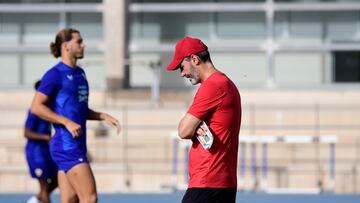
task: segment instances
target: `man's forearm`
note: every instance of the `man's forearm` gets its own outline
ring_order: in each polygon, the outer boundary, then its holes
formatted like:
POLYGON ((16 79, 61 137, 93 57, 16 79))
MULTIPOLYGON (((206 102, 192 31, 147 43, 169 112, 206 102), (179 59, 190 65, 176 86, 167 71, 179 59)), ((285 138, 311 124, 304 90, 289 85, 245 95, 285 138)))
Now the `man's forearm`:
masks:
POLYGON ((87 115, 87 120, 104 120, 104 113, 100 112, 93 111, 92 109, 89 109, 88 116, 87 115))
POLYGON ((48 141, 50 136, 51 135, 42 135, 31 130, 27 128, 25 128, 24 132, 24 136, 29 139, 36 140, 44 141, 48 141))
POLYGON ((195 135, 196 131, 202 121, 192 115, 187 113, 181 120, 178 127, 178 133, 180 138, 185 139, 190 139, 195 135))
POLYGON ((69 120, 65 117, 57 114, 50 109, 50 108, 43 104, 39 104, 37 105, 33 105, 31 109, 31 112, 36 115, 43 119, 52 123, 55 123, 65 125, 68 121, 69 120))

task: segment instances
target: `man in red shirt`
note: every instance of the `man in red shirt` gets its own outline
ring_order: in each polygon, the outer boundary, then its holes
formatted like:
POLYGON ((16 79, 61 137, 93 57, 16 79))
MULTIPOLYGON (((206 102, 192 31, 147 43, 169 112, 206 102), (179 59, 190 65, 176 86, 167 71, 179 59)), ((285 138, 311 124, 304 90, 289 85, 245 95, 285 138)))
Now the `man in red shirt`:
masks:
POLYGON ((237 165, 238 143, 239 133, 241 121, 241 102, 240 95, 237 88, 231 80, 223 73, 217 70, 212 63, 207 47, 200 39, 186 37, 177 43, 173 61, 166 67, 169 72, 180 68, 180 76, 188 78, 193 85, 201 83, 192 103, 186 114, 181 120, 178 127, 179 136, 183 139, 191 139, 193 143, 189 153, 189 174, 190 178, 188 188, 181 203, 235 203, 237 187, 237 165), (207 129, 202 122, 204 121, 207 125, 213 136, 213 142, 211 148, 205 149, 197 139, 197 135, 202 136, 206 135, 207 129))

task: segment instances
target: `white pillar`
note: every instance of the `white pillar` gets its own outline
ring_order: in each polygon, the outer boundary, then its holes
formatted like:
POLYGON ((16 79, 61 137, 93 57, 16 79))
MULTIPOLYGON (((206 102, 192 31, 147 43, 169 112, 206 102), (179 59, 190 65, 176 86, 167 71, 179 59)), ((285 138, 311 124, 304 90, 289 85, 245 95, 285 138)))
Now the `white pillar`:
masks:
POLYGON ((275 49, 274 34, 274 0, 267 0, 265 6, 266 4, 266 21, 267 35, 267 39, 265 45, 266 54, 267 60, 267 81, 266 83, 267 87, 273 88, 275 85, 275 81, 274 60, 274 53, 275 49))
POLYGON ((105 58, 106 78, 107 90, 114 90, 128 87, 129 85, 128 68, 126 64, 126 60, 128 57, 127 44, 128 46, 128 24, 127 26, 128 0, 103 0, 104 9, 103 13, 104 29, 104 34, 105 46, 104 48, 105 58))

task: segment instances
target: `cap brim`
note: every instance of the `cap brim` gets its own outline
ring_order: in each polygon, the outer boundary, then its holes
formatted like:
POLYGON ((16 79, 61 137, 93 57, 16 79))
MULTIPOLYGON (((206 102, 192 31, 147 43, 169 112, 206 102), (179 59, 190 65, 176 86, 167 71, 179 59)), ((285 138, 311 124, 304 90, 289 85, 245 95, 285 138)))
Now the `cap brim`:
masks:
POLYGON ((166 70, 169 71, 173 71, 179 68, 179 63, 180 65, 181 61, 180 59, 173 59, 173 61, 167 66, 166 70))

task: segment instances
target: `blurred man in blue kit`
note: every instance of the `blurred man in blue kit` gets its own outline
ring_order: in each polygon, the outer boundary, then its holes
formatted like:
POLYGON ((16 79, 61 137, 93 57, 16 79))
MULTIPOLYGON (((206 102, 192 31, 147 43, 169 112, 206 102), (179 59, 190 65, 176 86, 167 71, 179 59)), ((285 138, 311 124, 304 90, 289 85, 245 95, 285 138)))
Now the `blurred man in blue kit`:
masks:
POLYGON ((84 53, 85 45, 79 31, 74 29, 66 28, 57 33, 55 41, 50 44, 51 52, 55 58, 61 57, 61 61, 53 67, 48 70, 42 78, 42 82, 33 100, 31 112, 48 121, 52 122, 55 129, 55 133, 50 143, 50 151, 53 159, 59 168, 58 177, 61 201, 63 203, 67 203, 79 201, 82 203, 92 203, 97 202, 97 193, 95 179, 86 154, 87 150, 86 141, 86 120, 103 120, 120 131, 120 125, 118 120, 108 114, 91 110, 88 105, 89 87, 86 75, 83 69, 77 66, 77 60, 84 58, 84 53))
MULTIPOLYGON (((31 176, 39 181, 40 189, 39 193, 35 196, 31 197, 26 203, 36 203, 41 202, 46 203, 50 203, 50 193, 58 186, 57 179, 57 174, 58 170, 57 166, 52 159, 50 155, 49 147, 49 143, 51 139, 51 124, 47 121, 44 120, 33 114, 29 110, 25 124, 24 135, 27 139, 27 143, 25 149, 26 158, 31 176)), ((40 80, 35 83, 35 89, 37 90, 40 84, 40 80)))

